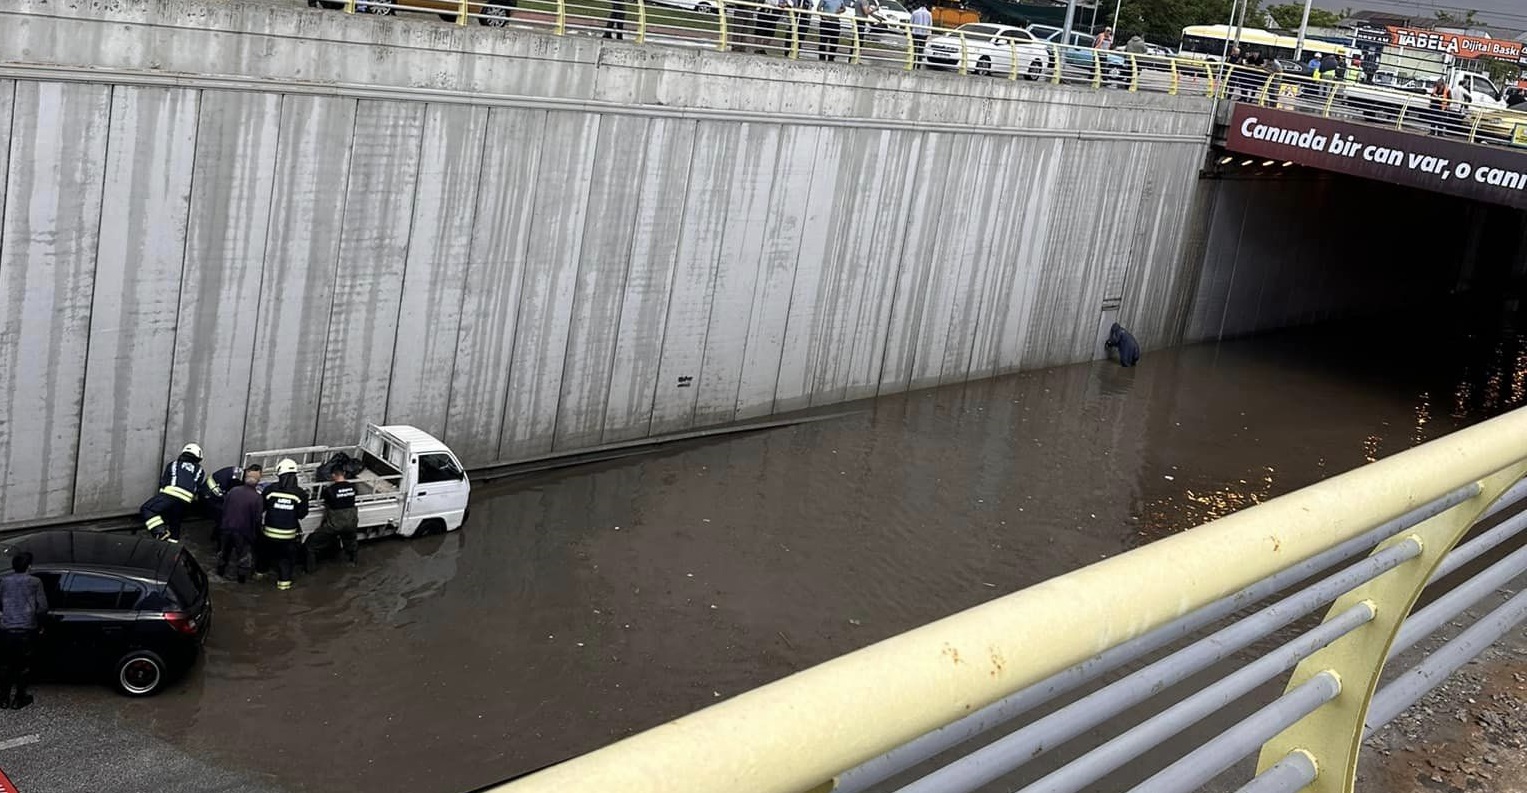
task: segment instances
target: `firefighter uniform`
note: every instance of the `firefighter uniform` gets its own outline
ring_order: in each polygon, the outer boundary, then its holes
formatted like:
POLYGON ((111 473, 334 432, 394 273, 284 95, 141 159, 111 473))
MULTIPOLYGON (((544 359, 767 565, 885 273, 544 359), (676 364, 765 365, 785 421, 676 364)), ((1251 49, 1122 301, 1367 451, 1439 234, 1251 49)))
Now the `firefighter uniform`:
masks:
POLYGON ((179 456, 167 465, 160 478, 158 492, 140 507, 139 514, 145 528, 152 537, 179 543, 184 510, 200 496, 210 495, 206 474, 201 466, 201 449, 196 443, 186 444, 179 456))
POLYGON ((244 469, 239 466, 227 466, 212 473, 207 481, 209 494, 206 504, 213 522, 211 538, 216 545, 221 533, 226 495, 235 487, 243 483, 244 469))
POLYGON ((277 570, 277 590, 291 589, 295 566, 301 550, 301 521, 308 513, 309 501, 306 491, 297 481, 297 464, 289 459, 284 459, 277 465, 278 483, 266 491, 264 498, 265 516, 262 533, 268 556, 275 562, 277 570))
POLYGON ((346 558, 353 566, 357 562, 358 542, 358 514, 356 508, 356 489, 353 483, 346 481, 336 481, 325 487, 321 497, 325 507, 325 512, 317 533, 323 536, 325 542, 337 541, 342 548, 346 558))

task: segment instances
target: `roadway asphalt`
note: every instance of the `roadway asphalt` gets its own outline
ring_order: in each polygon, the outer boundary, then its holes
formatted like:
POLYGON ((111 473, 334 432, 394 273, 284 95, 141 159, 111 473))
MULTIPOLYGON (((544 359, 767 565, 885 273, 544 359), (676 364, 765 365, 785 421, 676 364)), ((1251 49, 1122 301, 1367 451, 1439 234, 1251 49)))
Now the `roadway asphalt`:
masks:
POLYGON ((130 701, 106 689, 87 686, 45 686, 38 687, 36 703, 22 711, 0 711, 0 766, 22 793, 105 793, 112 791, 175 793, 284 793, 285 789, 253 773, 230 770, 195 754, 196 736, 181 736, 176 743, 155 734, 153 728, 158 701, 130 701))

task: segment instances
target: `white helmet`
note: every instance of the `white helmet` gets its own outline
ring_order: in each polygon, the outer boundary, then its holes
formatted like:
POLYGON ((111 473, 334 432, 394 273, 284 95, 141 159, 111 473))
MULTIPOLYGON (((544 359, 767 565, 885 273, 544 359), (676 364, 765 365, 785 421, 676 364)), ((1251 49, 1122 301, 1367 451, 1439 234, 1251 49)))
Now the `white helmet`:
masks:
POLYGON ((203 458, 202 450, 199 444, 192 442, 185 445, 182 450, 182 453, 189 453, 199 460, 203 458))
POLYGON ((295 473, 299 470, 296 462, 289 458, 284 458, 277 463, 276 472, 278 476, 284 475, 290 473, 295 473))

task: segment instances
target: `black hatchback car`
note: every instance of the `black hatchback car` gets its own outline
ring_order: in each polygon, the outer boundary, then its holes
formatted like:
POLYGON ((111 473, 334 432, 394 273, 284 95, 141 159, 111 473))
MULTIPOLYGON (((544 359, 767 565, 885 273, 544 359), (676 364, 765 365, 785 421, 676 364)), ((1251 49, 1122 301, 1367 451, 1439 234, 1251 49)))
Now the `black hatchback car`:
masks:
POLYGON ((27 550, 35 557, 29 572, 42 580, 50 607, 33 661, 35 676, 42 678, 109 680, 120 692, 132 696, 152 696, 194 664, 211 625, 212 607, 208 578, 185 546, 142 537, 83 531, 48 531, 17 538, 0 546, 0 569, 9 570, 11 555, 27 550))

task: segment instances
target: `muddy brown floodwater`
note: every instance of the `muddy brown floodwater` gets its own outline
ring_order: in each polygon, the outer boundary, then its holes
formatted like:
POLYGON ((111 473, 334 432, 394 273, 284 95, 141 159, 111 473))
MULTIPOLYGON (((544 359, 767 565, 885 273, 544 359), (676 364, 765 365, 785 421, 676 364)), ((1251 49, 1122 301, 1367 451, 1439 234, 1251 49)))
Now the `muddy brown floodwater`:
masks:
POLYGON ((1349 325, 1149 353, 1135 370, 1100 361, 856 403, 845 418, 676 447, 644 457, 478 487, 468 527, 450 536, 367 545, 359 569, 328 566, 284 594, 265 586, 218 585, 218 620, 204 663, 186 684, 155 700, 125 704, 126 716, 193 754, 301 791, 464 791, 566 758, 864 645, 1396 451, 1525 401, 1527 347, 1490 318, 1439 338, 1349 325))

